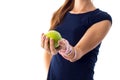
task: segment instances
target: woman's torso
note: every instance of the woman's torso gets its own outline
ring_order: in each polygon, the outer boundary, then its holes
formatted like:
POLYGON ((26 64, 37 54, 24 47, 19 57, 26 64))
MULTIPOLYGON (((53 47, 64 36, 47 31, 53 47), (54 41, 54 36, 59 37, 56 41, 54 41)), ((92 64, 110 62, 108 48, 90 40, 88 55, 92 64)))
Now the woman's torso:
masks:
MULTIPOLYGON (((73 63, 70 62, 66 60, 59 54, 53 56, 51 62, 49 73, 50 75, 51 71, 55 79, 53 80, 93 80, 94 71, 94 67, 97 60, 97 56, 99 51, 100 43, 97 47, 85 55, 80 59, 77 61, 73 63)), ((84 34, 88 29, 89 28, 94 24, 100 21, 105 20, 110 20, 111 22, 111 18, 110 15, 105 12, 102 11, 98 9, 96 9, 96 10, 85 13, 79 14, 72 14, 68 12, 66 14, 63 20, 55 29, 56 30, 61 34, 63 38, 67 39, 72 46, 75 46, 82 37, 84 34)))

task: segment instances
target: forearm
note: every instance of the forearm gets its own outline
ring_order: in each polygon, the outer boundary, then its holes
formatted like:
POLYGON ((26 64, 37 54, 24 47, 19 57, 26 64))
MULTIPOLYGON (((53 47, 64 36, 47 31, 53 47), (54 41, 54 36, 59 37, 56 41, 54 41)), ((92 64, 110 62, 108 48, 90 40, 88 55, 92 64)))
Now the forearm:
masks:
POLYGON ((74 48, 75 52, 74 52, 70 54, 74 54, 77 56, 74 57, 76 61, 77 60, 79 59, 84 55, 88 53, 88 52, 92 50, 101 43, 101 42, 104 38, 108 32, 111 26, 111 23, 109 21, 105 20, 106 21, 102 21, 93 25, 92 27, 88 29, 86 33, 84 35, 76 45, 74 48))
POLYGON ((75 47, 76 47, 77 50, 78 48, 78 52, 79 52, 83 55, 84 55, 90 51, 92 50, 99 45, 107 34, 109 30, 111 25, 109 21, 105 20, 106 21, 102 21, 93 25, 92 27, 87 30, 87 31, 78 43, 75 47))
POLYGON ((80 59, 85 53, 83 53, 83 50, 82 52, 79 48, 75 47, 72 47, 71 45, 72 48, 69 54, 68 52, 67 55, 63 56, 63 57, 71 62, 74 62, 80 59))
POLYGON ((96 42, 83 43, 79 44, 81 45, 77 45, 74 47, 75 53, 76 55, 75 60, 77 60, 81 58, 92 50, 97 47, 100 42, 101 41, 98 41, 96 42))
POLYGON ((51 62, 52 55, 50 55, 46 50, 44 55, 45 67, 47 71, 48 71, 50 64, 50 60, 51 62))
POLYGON ((64 58, 65 58, 71 62, 74 62, 80 59, 81 58, 90 51, 95 48, 96 45, 97 47, 97 44, 95 45, 88 44, 91 46, 86 45, 82 46, 78 46, 72 47, 72 48, 71 52, 67 54, 64 58))

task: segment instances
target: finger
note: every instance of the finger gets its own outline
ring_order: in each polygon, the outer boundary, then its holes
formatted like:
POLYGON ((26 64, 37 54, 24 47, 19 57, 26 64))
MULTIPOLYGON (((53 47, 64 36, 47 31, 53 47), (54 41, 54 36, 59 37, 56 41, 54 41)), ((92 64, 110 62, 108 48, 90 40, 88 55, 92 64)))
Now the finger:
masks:
POLYGON ((66 55, 62 54, 60 54, 64 59, 69 60, 69 59, 66 55))
POLYGON ((66 48, 66 44, 64 39, 60 40, 59 39, 58 43, 61 49, 65 50, 66 48))
POLYGON ((50 50, 53 55, 56 54, 57 51, 56 50, 54 46, 54 40, 50 38, 50 50))
POLYGON ((46 51, 50 51, 49 46, 49 38, 45 36, 44 47, 46 51))
POLYGON ((41 47, 44 48, 44 46, 45 36, 43 32, 41 35, 41 47))
POLYGON ((60 49, 63 49, 59 46, 55 48, 58 52, 60 49))
POLYGON ((43 38, 44 34, 43 32, 41 35, 41 40, 43 38))
POLYGON ((43 32, 41 35, 41 47, 44 47, 44 43, 45 37, 43 32))
POLYGON ((65 56, 63 56, 64 59, 69 60, 69 58, 65 56))

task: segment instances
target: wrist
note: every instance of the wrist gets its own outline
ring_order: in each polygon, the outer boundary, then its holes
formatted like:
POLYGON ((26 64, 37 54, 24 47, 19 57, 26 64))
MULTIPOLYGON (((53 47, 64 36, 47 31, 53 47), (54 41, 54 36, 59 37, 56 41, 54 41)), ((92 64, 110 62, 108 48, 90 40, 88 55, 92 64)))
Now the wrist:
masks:
POLYGON ((66 49, 65 54, 69 56, 72 52, 74 50, 72 49, 73 47, 69 45, 70 46, 66 49))
POLYGON ((73 48, 73 53, 72 51, 73 57, 68 61, 72 62, 75 62, 77 59, 77 54, 75 48, 73 48))
POLYGON ((65 55, 70 62, 73 62, 77 60, 76 57, 77 59, 77 54, 75 48, 73 47, 71 47, 71 51, 65 55))

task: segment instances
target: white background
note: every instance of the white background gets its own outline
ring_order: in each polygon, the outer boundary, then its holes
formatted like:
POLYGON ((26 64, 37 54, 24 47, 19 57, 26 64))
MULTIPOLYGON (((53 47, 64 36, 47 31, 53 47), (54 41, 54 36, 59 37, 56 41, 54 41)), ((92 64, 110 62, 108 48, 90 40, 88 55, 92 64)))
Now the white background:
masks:
MULTIPOLYGON (((45 80, 46 74, 44 66, 44 62, 43 57, 44 53, 42 48, 40 46, 40 37, 42 32, 46 32, 49 28, 50 24, 50 20, 53 12, 62 4, 64 0, 0 0, 0 80, 45 80)), ((119 35, 120 33, 119 29, 120 25, 120 11, 119 7, 120 7, 118 0, 93 0, 94 4, 101 9, 106 11, 112 16, 113 20, 113 24, 111 29, 106 37, 103 41, 103 43, 100 49, 100 52, 98 56, 98 60, 96 64, 95 70, 95 74, 94 76, 95 80, 120 80, 120 54, 120 47, 119 49, 120 41, 119 35)))

